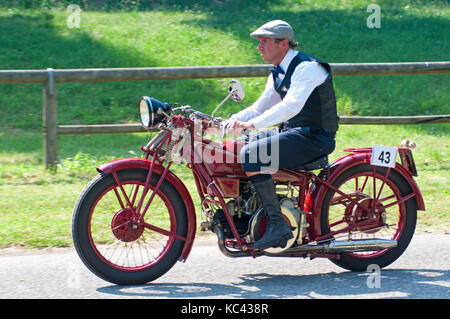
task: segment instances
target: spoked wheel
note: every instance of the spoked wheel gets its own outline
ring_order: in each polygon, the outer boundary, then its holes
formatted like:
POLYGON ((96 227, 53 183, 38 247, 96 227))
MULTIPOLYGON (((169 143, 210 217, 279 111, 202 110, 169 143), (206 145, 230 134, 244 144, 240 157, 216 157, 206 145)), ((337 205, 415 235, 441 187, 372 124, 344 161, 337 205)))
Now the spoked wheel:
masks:
POLYGON ((363 164, 345 170, 333 183, 332 185, 351 198, 351 200, 330 189, 325 196, 321 213, 321 223, 322 233, 326 234, 345 229, 358 223, 359 227, 343 232, 335 237, 345 236, 345 240, 356 240, 377 238, 393 240, 397 240, 397 247, 377 251, 357 252, 350 252, 341 254, 339 259, 331 259, 335 264, 346 269, 354 271, 366 271, 369 265, 375 264, 382 268, 395 261, 404 252, 412 238, 415 228, 417 216, 415 198, 404 199, 413 192, 410 186, 400 174, 393 170, 389 170, 384 167, 379 167, 363 164))
MULTIPOLYGON (((147 211, 143 222, 137 222, 134 212, 141 199, 148 171, 136 169, 119 171, 117 175, 121 182, 121 186, 118 185, 112 175, 100 174, 89 183, 80 196, 74 208, 72 230, 74 245, 82 261, 93 273, 103 279, 116 284, 123 285, 144 284, 161 276, 171 268, 181 255, 187 231, 187 219, 186 209, 180 195, 168 181, 164 181, 152 201, 147 211)), ((153 172, 150 189, 142 201, 142 211, 153 192, 153 188, 161 176, 153 172)))

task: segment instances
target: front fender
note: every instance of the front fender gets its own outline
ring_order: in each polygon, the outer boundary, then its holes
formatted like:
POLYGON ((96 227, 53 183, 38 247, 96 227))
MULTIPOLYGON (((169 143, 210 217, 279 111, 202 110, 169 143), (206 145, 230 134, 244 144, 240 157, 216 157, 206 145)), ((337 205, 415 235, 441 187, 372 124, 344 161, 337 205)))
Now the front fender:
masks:
MULTIPOLYGON (((195 209, 191 195, 185 185, 170 169, 167 173, 166 178, 177 190, 182 198, 187 211, 188 225, 186 240, 182 253, 179 260, 184 262, 187 258, 192 248, 195 237, 196 229, 196 216, 195 209)), ((123 170, 133 168, 137 168, 149 170, 152 162, 151 160, 136 158, 125 158, 112 161, 101 165, 96 168, 99 173, 109 174, 123 170)), ((160 164, 155 162, 153 168, 157 174, 161 175, 165 168, 160 164)))
MULTIPOLYGON (((344 156, 331 163, 329 175, 326 181, 332 184, 338 176, 342 174, 346 170, 357 165, 370 163, 371 157, 371 153, 367 153, 352 153, 344 156)), ((322 205, 325 195, 328 190, 327 186, 320 183, 316 183, 316 189, 309 194, 311 201, 310 201, 312 213, 313 223, 311 231, 312 231, 313 235, 317 236, 321 234, 321 229, 320 224, 322 205)), ((412 176, 411 173, 400 164, 396 162, 396 166, 393 169, 403 177, 407 181, 410 186, 412 191, 415 195, 416 205, 418 210, 425 210, 424 200, 420 190, 417 185, 412 176)))

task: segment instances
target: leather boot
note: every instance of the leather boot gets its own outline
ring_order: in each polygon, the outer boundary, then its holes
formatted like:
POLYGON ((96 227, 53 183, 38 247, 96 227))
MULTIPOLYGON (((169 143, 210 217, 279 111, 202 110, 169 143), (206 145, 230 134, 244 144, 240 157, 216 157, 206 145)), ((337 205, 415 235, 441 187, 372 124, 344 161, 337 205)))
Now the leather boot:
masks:
POLYGON ((263 208, 268 219, 267 227, 262 238, 255 242, 253 246, 256 249, 264 249, 272 247, 279 247, 284 248, 286 245, 289 239, 293 238, 292 231, 285 221, 282 216, 280 204, 278 198, 278 196, 275 191, 275 186, 271 176, 265 177, 260 175, 255 178, 250 178, 251 181, 261 202, 263 208))

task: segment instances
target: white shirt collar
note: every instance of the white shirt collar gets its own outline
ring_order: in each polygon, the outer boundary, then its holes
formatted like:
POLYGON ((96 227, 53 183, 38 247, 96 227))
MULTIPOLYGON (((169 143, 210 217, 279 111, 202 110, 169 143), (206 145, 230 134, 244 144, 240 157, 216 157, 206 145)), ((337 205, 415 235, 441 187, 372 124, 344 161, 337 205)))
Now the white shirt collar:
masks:
POLYGON ((279 65, 283 70, 286 73, 289 66, 289 65, 294 57, 298 54, 298 51, 297 51, 293 49, 289 49, 285 56, 279 65))

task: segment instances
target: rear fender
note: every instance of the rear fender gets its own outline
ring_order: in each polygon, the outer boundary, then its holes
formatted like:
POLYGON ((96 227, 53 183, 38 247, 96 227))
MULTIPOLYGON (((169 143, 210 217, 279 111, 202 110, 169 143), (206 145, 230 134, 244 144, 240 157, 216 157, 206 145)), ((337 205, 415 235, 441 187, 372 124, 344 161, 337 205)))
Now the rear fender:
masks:
MULTIPOLYGON (((332 163, 331 162, 329 175, 326 181, 332 184, 336 179, 340 175, 346 170, 357 165, 370 163, 371 157, 371 153, 354 153, 343 156, 332 163)), ((312 223, 311 232, 314 237, 321 235, 321 229, 320 224, 322 205, 325 195, 328 190, 327 186, 316 181, 315 189, 309 194, 311 200, 309 209, 312 209, 312 223)), ((412 191, 415 195, 413 198, 415 198, 416 204, 418 210, 425 210, 424 201, 421 192, 413 178, 410 172, 397 162, 395 167, 393 169, 403 177, 407 181, 410 186, 412 191)))
MULTIPOLYGON (((182 198, 187 211, 188 227, 185 245, 179 260, 184 262, 187 258, 192 248, 195 237, 196 229, 196 219, 195 208, 190 194, 184 183, 172 172, 169 170, 167 173, 166 178, 177 190, 182 198)), ((110 174, 127 169, 135 168, 149 170, 152 162, 153 161, 139 158, 125 158, 116 160, 100 165, 97 169, 98 173, 110 174)), ((153 169, 157 174, 161 175, 164 170, 162 165, 155 162, 153 169)))

